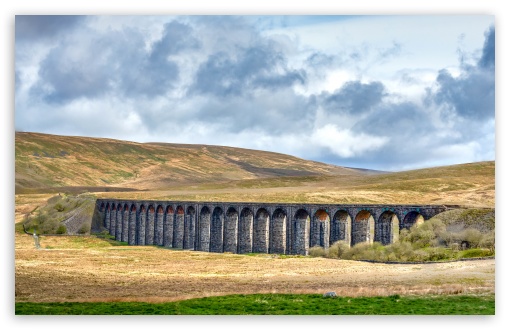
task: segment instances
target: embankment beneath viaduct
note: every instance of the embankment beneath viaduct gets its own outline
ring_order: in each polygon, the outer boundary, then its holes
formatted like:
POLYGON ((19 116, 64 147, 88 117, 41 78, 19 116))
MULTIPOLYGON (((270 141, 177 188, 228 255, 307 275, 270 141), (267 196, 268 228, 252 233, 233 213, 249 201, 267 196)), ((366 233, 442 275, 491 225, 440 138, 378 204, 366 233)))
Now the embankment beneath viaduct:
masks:
POLYGON ((310 247, 319 246, 326 248, 338 241, 343 241, 352 246, 362 242, 381 242, 384 246, 397 241, 400 230, 429 219, 440 212, 459 207, 436 205, 353 205, 331 204, 289 204, 169 201, 144 201, 105 199, 98 199, 96 207, 101 217, 103 225, 116 240, 126 242, 130 245, 153 245, 210 252, 291 254, 296 255, 307 255, 310 247))

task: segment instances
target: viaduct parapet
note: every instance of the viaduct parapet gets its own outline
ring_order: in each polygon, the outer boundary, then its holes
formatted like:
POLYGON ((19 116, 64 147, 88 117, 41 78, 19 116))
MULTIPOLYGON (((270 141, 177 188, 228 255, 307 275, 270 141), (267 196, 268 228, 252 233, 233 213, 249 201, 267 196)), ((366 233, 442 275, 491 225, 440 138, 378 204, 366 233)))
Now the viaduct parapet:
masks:
POLYGON ((155 245, 173 248, 212 252, 289 254, 296 255, 307 255, 310 247, 319 246, 326 248, 338 241, 343 241, 352 246, 358 243, 376 241, 386 245, 397 241, 400 230, 429 219, 435 215, 458 206, 426 205, 354 205, 332 204, 246 203, 137 200, 98 199, 96 205, 102 220, 103 225, 116 240, 126 242, 130 245, 155 245))

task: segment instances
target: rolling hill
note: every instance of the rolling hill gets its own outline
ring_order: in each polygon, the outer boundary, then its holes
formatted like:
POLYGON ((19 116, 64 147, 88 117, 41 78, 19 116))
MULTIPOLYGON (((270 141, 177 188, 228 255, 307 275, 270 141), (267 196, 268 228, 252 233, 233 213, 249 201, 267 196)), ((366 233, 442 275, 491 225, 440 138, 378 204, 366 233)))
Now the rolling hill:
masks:
POLYGON ((174 144, 160 143, 139 143, 100 138, 62 136, 37 133, 15 132, 15 182, 16 192, 44 191, 56 187, 72 187, 105 188, 109 190, 127 190, 132 189, 143 190, 166 189, 193 184, 215 183, 242 180, 329 175, 338 176, 367 176, 366 171, 341 167, 302 159, 277 153, 221 146, 174 144))
POLYGON ((36 133, 17 132, 15 139, 15 194, 68 192, 72 193, 93 192, 97 196, 134 199, 164 199, 266 202, 409 204, 453 204, 471 207, 495 207, 495 162, 491 161, 445 166, 390 173, 336 166, 302 159, 278 153, 219 146, 158 143, 140 143, 98 138, 62 136, 36 133))

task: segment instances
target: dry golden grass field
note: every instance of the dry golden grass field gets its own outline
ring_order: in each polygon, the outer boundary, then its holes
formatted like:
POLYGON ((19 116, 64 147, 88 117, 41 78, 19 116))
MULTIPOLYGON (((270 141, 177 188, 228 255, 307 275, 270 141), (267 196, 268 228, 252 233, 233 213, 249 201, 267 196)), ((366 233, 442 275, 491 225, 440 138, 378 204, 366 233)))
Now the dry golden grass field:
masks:
POLYGON ((280 257, 269 255, 240 255, 171 250, 152 246, 113 246, 95 237, 42 237, 40 250, 35 250, 32 236, 17 234, 15 251, 16 265, 16 302, 103 301, 135 301, 156 302, 173 301, 198 297, 243 293, 321 293, 333 291, 342 296, 373 296, 397 294, 404 295, 439 294, 464 294, 495 293, 495 260, 482 260, 445 263, 402 265, 377 264, 355 261, 301 257, 280 257))
MULTIPOLYGON (((16 133, 16 176, 15 223, 19 222, 59 192, 79 193, 88 191, 99 197, 151 199, 208 200, 267 202, 453 204, 474 207, 495 207, 495 162, 486 162, 393 173, 363 171, 307 161, 285 155, 232 148, 155 144, 138 144, 112 140, 62 137, 28 133, 16 133)), ((135 301, 158 302, 237 293, 322 293, 334 290, 338 295, 357 296, 424 294, 495 293, 495 259, 428 264, 392 265, 320 258, 221 254, 175 250, 152 246, 128 246, 115 244, 96 237, 65 237, 43 236, 40 241, 41 249, 36 250, 31 236, 17 232, 15 236, 15 302, 95 301, 135 301)))

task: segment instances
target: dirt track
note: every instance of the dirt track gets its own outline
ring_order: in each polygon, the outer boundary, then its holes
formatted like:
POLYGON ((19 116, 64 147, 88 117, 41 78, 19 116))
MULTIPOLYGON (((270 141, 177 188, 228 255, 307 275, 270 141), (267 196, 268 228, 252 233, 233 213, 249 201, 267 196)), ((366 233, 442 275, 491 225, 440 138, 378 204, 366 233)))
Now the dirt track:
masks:
POLYGON ((321 293, 332 291, 345 296, 364 296, 398 294, 472 293, 495 292, 495 260, 468 261, 436 264, 404 265, 391 265, 317 258, 296 257, 284 258, 268 255, 253 256, 170 250, 151 246, 140 247, 132 246, 112 246, 94 237, 81 238, 41 237, 41 250, 35 250, 32 236, 17 234, 15 244, 16 301, 140 301, 155 302, 172 301, 197 297, 241 293, 321 293))

